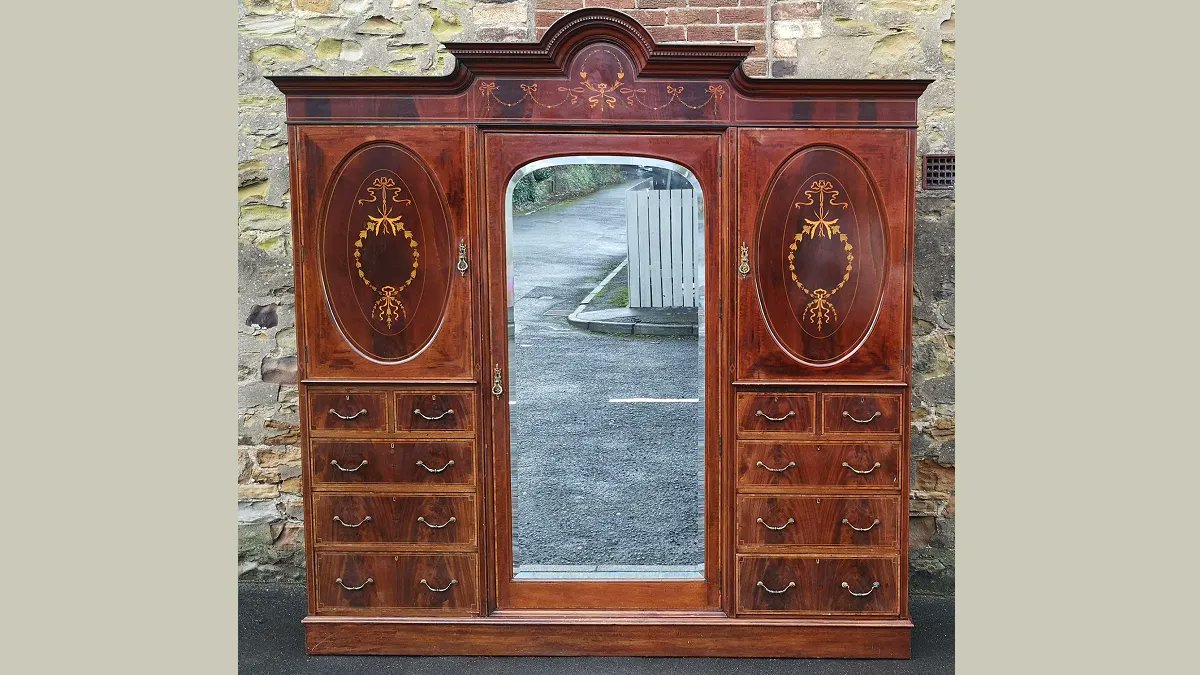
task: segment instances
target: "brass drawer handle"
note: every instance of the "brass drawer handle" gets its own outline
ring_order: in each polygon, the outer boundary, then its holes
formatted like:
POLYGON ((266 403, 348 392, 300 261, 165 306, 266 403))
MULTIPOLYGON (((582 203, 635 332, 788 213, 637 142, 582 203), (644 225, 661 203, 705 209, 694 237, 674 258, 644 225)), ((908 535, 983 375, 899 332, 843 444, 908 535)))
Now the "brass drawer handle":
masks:
POLYGON ((441 529, 446 527, 451 524, 456 522, 456 518, 452 516, 449 519, 449 520, 441 525, 435 525, 427 521, 423 516, 419 516, 416 520, 432 529, 441 529))
POLYGON ((787 470, 796 466, 795 461, 791 462, 787 465, 781 468, 773 468, 766 465, 761 461, 756 462, 756 466, 760 467, 766 470, 773 472, 783 472, 787 470))
POLYGON ((761 524, 765 527, 770 530, 777 531, 783 530, 789 525, 795 522, 794 518, 789 517, 786 522, 782 525, 777 527, 767 524, 761 517, 757 519, 757 522, 761 524))
POLYGON ((351 528, 357 528, 364 524, 373 520, 371 516, 367 515, 363 520, 356 524, 351 524, 347 523, 340 518, 340 516, 335 515, 333 518, 334 521, 346 527, 351 528))
POLYGON ((796 415, 796 411, 791 410, 781 417, 772 417, 768 415, 761 410, 756 410, 756 416, 760 416, 772 422, 781 422, 786 420, 791 417, 796 415))
POLYGON ((431 587, 428 583, 426 579, 421 579, 419 583, 424 585, 427 589, 431 591, 440 593, 448 591, 454 585, 458 583, 458 579, 451 579, 449 583, 446 587, 440 589, 431 587))
POLYGON ((368 464, 368 461, 364 458, 357 467, 350 469, 341 466, 337 460, 331 460, 330 464, 335 467, 341 471, 346 472, 355 472, 364 467, 368 464))
POLYGON ((847 519, 843 517, 842 523, 849 526, 852 529, 859 532, 866 532, 872 529, 880 523, 879 519, 875 519, 872 524, 864 528, 860 528, 855 526, 847 519))
POLYGON ((860 475, 865 475, 871 473, 882 465, 877 461, 870 469, 866 470, 859 470, 855 468, 847 462, 843 462, 842 466, 849 469, 853 472, 860 475))
POLYGON ((344 590, 355 591, 362 590, 365 586, 369 584, 373 584, 373 578, 369 577, 367 579, 363 584, 355 587, 346 586, 340 577, 336 579, 336 583, 341 586, 344 590))
POLYGON ((780 590, 775 590, 768 587, 761 580, 756 583, 756 586, 760 587, 769 593, 776 594, 782 594, 786 592, 796 585, 795 582, 791 582, 784 588, 780 590))
POLYGON ((871 588, 867 591, 863 593, 857 593, 850 589, 848 582, 843 581, 840 586, 848 591, 851 595, 857 597, 864 597, 869 595, 876 589, 880 587, 880 582, 876 581, 872 583, 871 588))
POLYGON ((882 412, 876 411, 870 418, 863 420, 858 419, 854 417, 847 411, 843 410, 842 415, 847 418, 856 423, 861 424, 867 424, 871 422, 875 419, 881 416, 882 412))
POLYGON ((333 415, 342 420, 347 421, 356 419, 360 416, 364 416, 368 414, 368 412, 365 408, 349 416, 345 416, 339 413, 334 409, 331 408, 329 412, 333 415))
POLYGON ((454 416, 454 409, 449 409, 436 416, 431 417, 426 415, 419 409, 414 409, 413 411, 414 415, 418 416, 426 420, 433 421, 440 420, 448 416, 454 416))
POLYGON ((438 469, 432 469, 421 460, 417 460, 416 465, 424 468, 427 472, 432 473, 439 473, 443 472, 448 468, 455 464, 454 460, 448 460, 446 464, 442 468, 438 469))

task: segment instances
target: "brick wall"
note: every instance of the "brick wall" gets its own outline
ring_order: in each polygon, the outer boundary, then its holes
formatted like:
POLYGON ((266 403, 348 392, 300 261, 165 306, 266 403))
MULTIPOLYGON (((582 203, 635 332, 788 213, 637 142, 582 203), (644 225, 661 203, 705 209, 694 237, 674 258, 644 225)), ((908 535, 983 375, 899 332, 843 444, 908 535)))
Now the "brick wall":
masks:
MULTIPOLYGON (((645 26, 657 42, 739 42, 754 46, 754 51, 744 64, 747 74, 762 76, 767 74, 767 47, 766 42, 767 0, 535 0, 535 24, 539 38, 555 20, 571 11, 587 7, 600 7, 616 9, 628 14, 645 26)), ((817 4, 813 3, 789 3, 794 4, 817 4)))

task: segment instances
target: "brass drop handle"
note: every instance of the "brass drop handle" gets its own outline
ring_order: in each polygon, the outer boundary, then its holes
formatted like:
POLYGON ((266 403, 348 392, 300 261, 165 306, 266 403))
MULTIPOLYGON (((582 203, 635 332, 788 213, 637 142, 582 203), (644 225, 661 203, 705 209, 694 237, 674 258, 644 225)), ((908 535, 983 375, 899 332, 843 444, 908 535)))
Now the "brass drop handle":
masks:
POLYGON ((331 460, 330 464, 335 467, 341 471, 346 472, 355 472, 364 467, 368 464, 368 460, 363 459, 358 466, 350 469, 344 467, 340 465, 338 461, 336 460, 331 460))
POLYGON ((436 416, 429 416, 425 414, 419 409, 414 409, 412 413, 417 416, 429 421, 437 421, 449 416, 454 416, 454 409, 449 409, 436 416))
POLYGON ((456 522, 456 518, 452 516, 446 522, 441 525, 435 525, 427 521, 423 516, 419 516, 416 520, 432 529, 441 529, 446 527, 451 524, 456 522))
POLYGON ((454 460, 448 460, 446 464, 442 468, 438 469, 432 469, 421 460, 417 460, 416 465, 421 467, 425 469, 428 473, 439 473, 443 472, 448 468, 455 464, 454 460))
POLYGON ((783 472, 787 470, 796 466, 795 462, 789 462, 789 464, 781 468, 773 468, 768 466, 761 461, 756 462, 756 466, 764 469, 771 472, 783 472))
POLYGON ((368 414, 368 412, 365 408, 352 415, 348 416, 343 415, 337 412, 335 409, 331 408, 329 412, 333 415, 342 420, 354 420, 360 416, 364 416, 368 414))
POLYGON ((456 268, 460 275, 464 277, 469 268, 467 256, 467 248, 464 240, 460 240, 458 250, 458 259, 456 268))
POLYGON ((772 526, 768 524, 761 518, 757 518, 757 522, 765 527, 770 530, 776 531, 780 531, 785 529, 786 527, 795 522, 794 518, 789 517, 783 525, 779 526, 772 526))
POLYGON ((355 591, 362 590, 365 586, 374 582, 373 578, 369 577, 368 576, 367 580, 358 586, 353 587, 345 585, 340 577, 336 579, 336 583, 341 586, 344 590, 355 591))
POLYGON ((849 582, 843 581, 840 586, 847 590, 852 596, 859 597, 864 597, 869 595, 876 589, 880 587, 880 582, 876 581, 872 583, 871 588, 867 591, 863 593, 857 593, 850 589, 849 582))
POLYGON ((745 242, 742 242, 740 247, 739 258, 738 272, 741 277, 744 278, 750 273, 750 269, 748 252, 748 248, 745 242))
POLYGON ((772 589, 765 585, 763 581, 759 580, 756 584, 756 586, 760 587, 769 593, 776 594, 782 594, 786 592, 796 585, 795 582, 791 582, 784 588, 780 590, 776 590, 772 589))
POLYGON ((333 518, 334 521, 346 527, 351 528, 357 528, 366 523, 372 521, 372 517, 368 515, 364 518, 357 524, 351 524, 347 523, 340 518, 340 516, 335 515, 333 518))
POLYGON ((795 410, 790 410, 784 415, 778 418, 770 416, 765 413, 761 410, 756 410, 756 416, 760 416, 772 422, 781 422, 796 415, 795 410))
POLYGON ((879 519, 875 519, 872 524, 864 528, 857 527, 851 523, 847 518, 842 518, 842 524, 848 525, 852 529, 859 532, 866 532, 872 529, 880 523, 879 519))
POLYGON ((448 591, 454 585, 458 583, 458 579, 451 579, 448 585, 443 588, 438 589, 430 586, 426 579, 421 579, 419 583, 425 586, 429 591, 441 593, 448 591))
POLYGON ((503 374, 499 364, 495 364, 493 372, 493 384, 491 390, 492 394, 497 397, 502 396, 504 389, 502 382, 503 374))
POLYGON ((875 419, 881 416, 881 412, 877 411, 870 417, 864 420, 861 420, 854 417, 847 411, 843 410, 842 416, 848 418, 852 421, 859 424, 867 424, 871 422, 875 419))
POLYGON ((877 461, 870 469, 866 470, 859 470, 855 468, 847 462, 843 462, 842 466, 849 469, 853 472, 860 475, 865 475, 871 473, 882 465, 877 461))

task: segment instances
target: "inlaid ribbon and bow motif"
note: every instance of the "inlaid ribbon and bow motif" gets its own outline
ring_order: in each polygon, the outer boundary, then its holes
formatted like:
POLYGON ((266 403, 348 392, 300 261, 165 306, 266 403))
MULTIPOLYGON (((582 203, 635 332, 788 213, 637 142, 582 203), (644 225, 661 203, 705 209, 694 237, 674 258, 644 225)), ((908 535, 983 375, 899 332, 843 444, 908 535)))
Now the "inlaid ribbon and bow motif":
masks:
POLYGON ((357 201, 358 205, 378 203, 376 215, 369 215, 354 244, 353 257, 359 278, 377 297, 371 312, 371 318, 385 324, 388 330, 392 329, 393 323, 407 318, 407 312, 400 295, 417 279, 419 264, 418 243, 406 227, 398 206, 412 204, 411 199, 401 198, 402 190, 391 177, 377 177, 365 191, 366 195, 357 201), (382 274, 381 270, 369 271, 364 268, 363 251, 372 245, 373 240, 379 240, 385 237, 402 238, 407 241, 412 254, 410 267, 405 271, 406 275, 394 280, 388 279, 391 283, 378 283, 374 278, 382 274))
POLYGON ((810 300, 803 311, 803 320, 815 324, 818 331, 825 325, 837 320, 838 314, 832 298, 849 282, 853 268, 853 246, 838 224, 841 215, 849 205, 846 201, 838 201, 839 191, 835 189, 832 182, 827 180, 814 180, 804 194, 806 201, 796 201, 793 207, 801 211, 803 223, 800 231, 795 234, 787 255, 789 273, 793 282, 810 300), (810 246, 819 239, 840 242, 846 259, 846 263, 841 281, 831 289, 821 288, 809 288, 800 278, 795 266, 796 252, 808 240, 810 246))

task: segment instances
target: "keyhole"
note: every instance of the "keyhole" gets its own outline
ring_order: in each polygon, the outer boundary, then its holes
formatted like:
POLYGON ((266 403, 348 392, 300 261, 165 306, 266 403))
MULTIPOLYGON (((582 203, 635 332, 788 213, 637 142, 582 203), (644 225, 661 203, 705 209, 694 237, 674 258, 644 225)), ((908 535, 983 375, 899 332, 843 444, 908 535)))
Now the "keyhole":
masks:
POLYGON ((351 400, 351 396, 350 395, 346 395, 345 399, 346 401, 350 401, 351 400))

